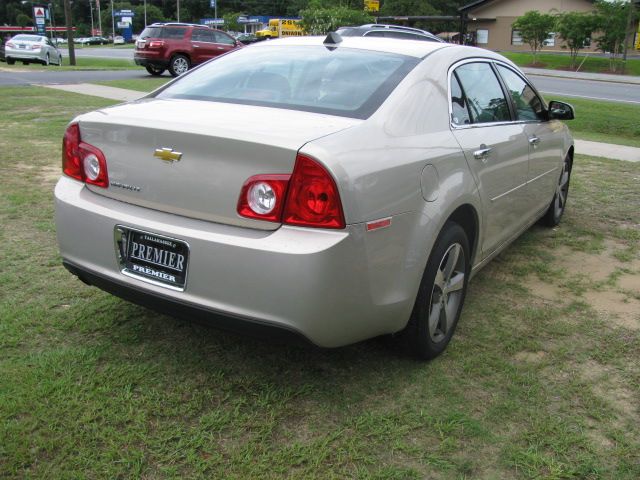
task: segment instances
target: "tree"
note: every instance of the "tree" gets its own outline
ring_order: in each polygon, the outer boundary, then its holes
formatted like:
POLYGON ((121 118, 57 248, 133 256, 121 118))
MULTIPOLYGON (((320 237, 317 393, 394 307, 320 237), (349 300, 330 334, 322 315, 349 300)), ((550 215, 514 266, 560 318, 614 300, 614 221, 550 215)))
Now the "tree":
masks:
POLYGON ((338 6, 329 8, 315 8, 311 7, 301 11, 302 21, 303 28, 307 34, 314 35, 320 35, 333 31, 342 26, 366 24, 374 22, 374 18, 364 11, 347 8, 338 6))
POLYGON ((595 28, 595 24, 593 15, 579 12, 572 11, 559 14, 557 18, 556 31, 568 46, 562 48, 569 48, 571 57, 571 68, 575 70, 576 59, 579 52, 590 39, 595 28))
POLYGON ((33 21, 32 18, 27 15, 23 13, 19 13, 16 17, 16 21, 17 25, 21 27, 25 27, 31 25, 33 21))
POLYGON ((609 52, 610 66, 610 72, 617 72, 617 58, 623 53, 627 28, 630 4, 619 0, 614 1, 597 1, 596 6, 595 23, 596 29, 602 34, 596 40, 599 50, 605 53, 609 52))
POLYGON ((524 42, 528 43, 531 48, 533 56, 533 64, 537 63, 537 53, 542 47, 544 42, 553 31, 555 24, 555 19, 553 15, 533 10, 527 12, 513 23, 512 28, 519 31, 524 42))

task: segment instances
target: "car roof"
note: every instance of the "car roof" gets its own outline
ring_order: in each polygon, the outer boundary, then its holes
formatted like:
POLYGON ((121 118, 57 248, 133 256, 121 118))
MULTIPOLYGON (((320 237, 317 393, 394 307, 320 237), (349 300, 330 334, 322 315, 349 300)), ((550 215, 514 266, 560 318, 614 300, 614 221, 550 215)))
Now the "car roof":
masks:
POLYGON ((445 48, 451 48, 453 44, 434 42, 428 42, 416 40, 385 38, 376 37, 346 36, 342 37, 342 42, 335 44, 325 44, 324 42, 327 37, 323 36, 295 36, 272 40, 265 42, 259 42, 251 46, 251 48, 267 48, 271 46, 284 45, 309 46, 324 46, 340 48, 341 47, 357 49, 377 51, 422 58, 435 51, 445 48))

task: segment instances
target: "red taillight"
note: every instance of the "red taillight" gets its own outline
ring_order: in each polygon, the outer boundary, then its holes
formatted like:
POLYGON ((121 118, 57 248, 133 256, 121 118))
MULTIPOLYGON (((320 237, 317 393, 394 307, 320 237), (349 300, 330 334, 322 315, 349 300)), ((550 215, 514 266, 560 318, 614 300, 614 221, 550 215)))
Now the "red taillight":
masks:
POLYGON ((7 42, 6 45, 8 47, 12 48, 16 48, 15 44, 11 42, 7 42))
POLYGON ((109 186, 106 159, 102 151, 92 145, 81 141, 80 134, 79 125, 75 123, 68 127, 63 138, 62 155, 62 161, 63 173, 73 178, 83 182, 105 188, 109 186))
POLYGON ((164 41, 160 40, 149 41, 148 46, 150 48, 160 48, 164 46, 164 41))
POLYGON ((237 210, 240 215, 246 217, 276 222, 280 222, 286 194, 287 187, 290 175, 276 174, 270 175, 259 175, 249 178, 243 185, 238 203, 237 210))
POLYGON ((41 47, 41 45, 37 44, 35 44, 31 46, 32 51, 33 50, 40 49, 41 47))
POLYGON ((325 168, 315 160, 302 154, 298 154, 292 175, 259 175, 249 178, 243 185, 238 203, 238 213, 245 217, 265 220, 298 226, 340 229, 346 227, 338 190, 334 181, 325 168))

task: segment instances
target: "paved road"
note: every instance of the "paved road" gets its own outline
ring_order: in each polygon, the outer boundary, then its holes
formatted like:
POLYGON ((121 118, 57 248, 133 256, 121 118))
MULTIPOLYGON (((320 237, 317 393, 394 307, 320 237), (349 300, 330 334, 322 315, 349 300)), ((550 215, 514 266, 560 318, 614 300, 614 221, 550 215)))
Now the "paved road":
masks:
POLYGON ((568 79, 535 75, 530 73, 528 76, 534 84, 538 90, 542 92, 547 100, 552 98, 553 95, 557 95, 592 99, 599 100, 609 100, 640 105, 640 85, 586 80, 568 79))
POLYGON ((150 77, 146 71, 142 68, 134 70, 108 71, 56 71, 54 66, 43 72, 26 71, 10 72, 0 70, 0 86, 10 86, 36 84, 60 84, 89 83, 97 81, 144 78, 150 77))
MULTIPOLYGON (((133 59, 134 50, 127 48, 117 48, 103 47, 99 48, 85 47, 80 48, 76 47, 75 50, 76 57, 108 58, 129 59, 133 59)), ((65 58, 69 58, 68 48, 59 48, 65 58)))

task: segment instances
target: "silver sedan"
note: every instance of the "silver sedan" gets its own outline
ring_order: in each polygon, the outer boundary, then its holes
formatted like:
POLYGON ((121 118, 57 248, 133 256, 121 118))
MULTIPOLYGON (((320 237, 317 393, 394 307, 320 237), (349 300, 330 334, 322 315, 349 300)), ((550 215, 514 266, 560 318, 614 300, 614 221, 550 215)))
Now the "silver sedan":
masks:
POLYGON ((503 56, 484 50, 449 44, 329 34, 328 38, 304 37, 262 42, 212 60, 142 99, 79 116, 70 123, 63 140, 63 175, 55 189, 57 234, 64 265, 84 282, 163 312, 206 320, 221 327, 298 336, 324 347, 335 347, 391 333, 414 355, 430 359, 444 351, 457 325, 470 277, 536 221, 556 226, 565 210, 574 151, 572 137, 562 121, 574 118, 570 104, 544 101, 520 70, 503 56))
POLYGON ((8 40, 5 46, 5 58, 7 63, 11 65, 17 61, 21 61, 25 64, 32 63, 41 63, 45 65, 53 64, 62 65, 62 55, 55 45, 45 36, 26 34, 19 34, 8 40))

